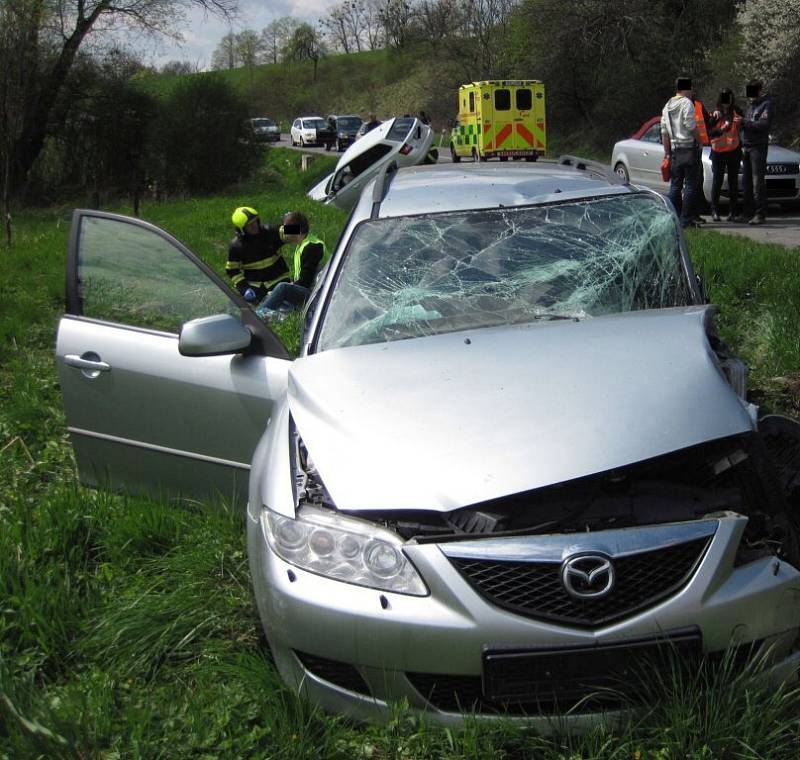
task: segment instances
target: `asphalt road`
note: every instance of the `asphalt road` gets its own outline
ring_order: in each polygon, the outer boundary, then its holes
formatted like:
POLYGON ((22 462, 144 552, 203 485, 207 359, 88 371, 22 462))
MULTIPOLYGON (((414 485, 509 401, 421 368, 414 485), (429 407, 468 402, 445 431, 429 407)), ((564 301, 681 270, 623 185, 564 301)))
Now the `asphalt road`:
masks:
MULTIPOLYGON (((773 243, 800 249, 800 203, 789 207, 776 205, 769 206, 766 224, 757 226, 722 221, 717 223, 711 221, 710 215, 705 217, 707 222, 702 228, 726 234, 743 236, 758 242, 773 243)), ((281 141, 274 145, 308 153, 335 156, 341 156, 335 149, 327 151, 322 147, 298 147, 292 148, 289 135, 282 134, 281 141)), ((450 163, 451 160, 447 146, 439 147, 439 163, 450 163)))

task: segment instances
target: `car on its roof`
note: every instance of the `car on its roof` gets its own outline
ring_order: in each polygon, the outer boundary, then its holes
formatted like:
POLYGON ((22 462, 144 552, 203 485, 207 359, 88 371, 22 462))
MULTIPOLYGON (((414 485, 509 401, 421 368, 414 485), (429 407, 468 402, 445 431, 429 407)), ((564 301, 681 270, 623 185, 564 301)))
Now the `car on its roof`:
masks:
POLYGON ((366 184, 384 167, 393 162, 399 166, 411 166, 427 160, 433 137, 432 129, 414 117, 397 117, 386 121, 371 130, 351 145, 340 158, 334 171, 309 190, 308 197, 345 209, 352 208, 366 184))
MULTIPOLYGON (((628 138, 615 143, 612 154, 611 163, 614 170, 623 180, 645 185, 663 192, 669 189, 669 183, 661 180, 660 165, 664 155, 661 141, 660 116, 654 116, 643 124, 628 138)), ((766 184, 768 198, 771 202, 782 203, 796 202, 800 197, 800 152, 774 144, 769 144, 767 153, 766 184)), ((710 202, 713 179, 709 145, 702 148, 703 180, 703 189, 706 200, 710 202)), ((721 195, 728 198, 727 175, 723 181, 721 195)))
POLYGON ((586 727, 653 695, 647 677, 671 678, 672 668, 733 649, 732 663, 751 653, 763 657, 765 679, 795 679, 799 664, 800 560, 792 501, 800 491, 798 425, 787 419, 760 416, 746 397, 745 368, 719 338, 674 213, 662 195, 626 183, 588 162, 565 158, 562 163, 386 167, 365 187, 306 308, 299 358, 294 359, 238 293, 169 234, 141 220, 91 210, 75 211, 68 259, 67 310, 59 325, 56 355, 67 420, 81 479, 91 484, 203 498, 212 493, 246 504, 247 544, 256 602, 277 670, 286 683, 319 706, 360 719, 391 719, 396 702, 444 724, 500 715, 544 729, 586 727))

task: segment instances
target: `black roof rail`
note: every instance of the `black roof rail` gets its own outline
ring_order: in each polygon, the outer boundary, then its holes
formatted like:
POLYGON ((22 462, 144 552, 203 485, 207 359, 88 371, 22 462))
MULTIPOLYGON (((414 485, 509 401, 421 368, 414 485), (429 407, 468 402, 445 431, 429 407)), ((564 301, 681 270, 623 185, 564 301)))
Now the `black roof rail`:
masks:
POLYGON ((581 171, 586 171, 606 179, 611 183, 628 185, 629 183, 613 172, 609 166, 600 162, 571 155, 561 155, 557 161, 558 165, 569 166, 581 171))
POLYGON ((373 219, 377 218, 380 206, 389 188, 391 181, 399 168, 396 161, 392 160, 381 169, 377 177, 373 190, 373 203, 371 215, 373 219))

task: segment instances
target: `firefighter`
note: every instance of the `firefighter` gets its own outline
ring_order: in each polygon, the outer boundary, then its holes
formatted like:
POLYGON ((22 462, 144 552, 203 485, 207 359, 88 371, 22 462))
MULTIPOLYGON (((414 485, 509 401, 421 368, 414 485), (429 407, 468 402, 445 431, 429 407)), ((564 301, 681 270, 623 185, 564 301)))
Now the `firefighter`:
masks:
POLYGON ((263 317, 274 317, 276 312, 302 306, 310 294, 318 270, 326 265, 329 257, 324 241, 310 232, 309 222, 305 215, 297 211, 292 211, 284 215, 281 230, 281 237, 288 242, 296 244, 292 261, 291 282, 280 282, 259 307, 258 314, 263 317))
POLYGON ((262 300, 267 293, 279 283, 289 279, 289 270, 279 251, 283 243, 278 228, 271 225, 263 226, 260 222, 257 211, 251 207, 238 207, 231 215, 236 234, 230 245, 225 270, 233 285, 249 303, 256 304, 262 300))

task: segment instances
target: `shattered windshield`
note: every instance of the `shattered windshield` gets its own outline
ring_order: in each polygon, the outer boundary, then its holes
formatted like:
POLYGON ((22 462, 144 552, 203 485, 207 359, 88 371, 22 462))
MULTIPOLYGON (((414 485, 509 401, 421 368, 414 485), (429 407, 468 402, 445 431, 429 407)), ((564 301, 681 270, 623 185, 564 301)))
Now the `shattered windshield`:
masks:
POLYGON ((375 220, 362 223, 354 233, 327 310, 319 340, 319 350, 402 339, 483 327, 557 319, 579 319, 611 313, 689 305, 694 299, 681 261, 679 235, 674 218, 659 199, 647 194, 624 194, 547 206, 486 210, 375 220))

